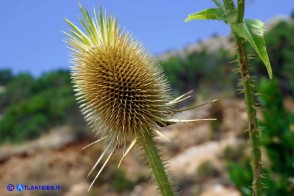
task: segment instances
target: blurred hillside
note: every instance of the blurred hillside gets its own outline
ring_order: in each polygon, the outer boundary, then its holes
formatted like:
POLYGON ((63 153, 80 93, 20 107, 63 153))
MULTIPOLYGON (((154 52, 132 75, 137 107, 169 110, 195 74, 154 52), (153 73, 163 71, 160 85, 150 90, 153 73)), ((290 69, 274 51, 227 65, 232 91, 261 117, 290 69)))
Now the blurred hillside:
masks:
MULTIPOLYGON (((179 124, 163 128, 162 132, 173 142, 159 141, 160 147, 164 150, 163 155, 170 165, 173 180, 183 195, 250 195, 248 187, 251 180, 250 172, 246 172, 248 168, 250 149, 247 148, 246 115, 245 107, 240 100, 239 87, 237 86, 239 75, 232 70, 237 68, 236 63, 232 63, 236 58, 231 38, 214 37, 210 39, 188 47, 180 51, 166 53, 158 58, 165 71, 175 96, 194 89, 193 97, 186 104, 198 104, 216 98, 222 99, 215 103, 190 112, 179 114, 182 119, 214 117, 219 121, 211 123, 201 123, 179 124)), ((62 188, 61 192, 50 194, 61 195, 85 195, 93 176, 87 177, 87 172, 91 169, 103 148, 103 143, 84 151, 80 150, 96 138, 91 134, 82 117, 75 99, 68 70, 59 70, 46 73, 36 79, 28 73, 15 75, 9 70, 0 70, 0 184, 19 183, 30 184, 43 183, 60 184, 62 188)), ((254 70, 254 74, 258 90, 261 94, 257 101, 264 109, 258 113, 264 128, 263 134, 265 166, 268 177, 266 183, 275 191, 273 195, 290 195, 294 177, 293 170, 294 158, 294 103, 294 19, 286 21, 277 21, 271 25, 265 36, 268 51, 275 79, 271 82, 267 78, 267 72, 262 62, 255 55, 254 50, 248 49, 252 57, 250 65, 254 70)), ((153 185, 146 180, 150 176, 147 168, 137 152, 132 152, 130 156, 126 158, 121 169, 116 167, 120 154, 107 167, 93 189, 87 195, 143 195, 154 195, 153 185)), ((6 195, 8 191, 1 186, 0 195, 6 195)))

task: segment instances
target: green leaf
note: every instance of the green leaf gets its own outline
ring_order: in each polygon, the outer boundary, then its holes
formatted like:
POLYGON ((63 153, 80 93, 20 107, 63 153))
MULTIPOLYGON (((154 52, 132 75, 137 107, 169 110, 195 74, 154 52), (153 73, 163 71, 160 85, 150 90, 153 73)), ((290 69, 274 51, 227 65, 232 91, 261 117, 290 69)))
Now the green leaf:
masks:
POLYGON ((268 72, 269 78, 272 79, 272 71, 271 66, 268 55, 266 49, 263 33, 264 33, 264 24, 259 20, 250 20, 246 19, 243 23, 232 24, 231 26, 233 31, 240 37, 241 37, 248 41, 262 60, 266 67, 268 72))
POLYGON ((226 15, 222 9, 218 8, 211 8, 200 11, 200 12, 188 15, 189 16, 185 19, 185 23, 186 22, 193 20, 203 20, 207 19, 216 20, 222 20, 226 22, 227 20, 227 19, 226 15))

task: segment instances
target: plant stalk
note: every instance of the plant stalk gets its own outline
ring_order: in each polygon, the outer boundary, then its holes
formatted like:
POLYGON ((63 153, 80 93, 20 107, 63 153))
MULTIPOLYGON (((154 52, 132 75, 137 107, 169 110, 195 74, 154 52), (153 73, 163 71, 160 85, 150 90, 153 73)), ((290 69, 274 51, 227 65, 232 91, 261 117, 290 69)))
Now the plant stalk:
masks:
POLYGON ((145 131, 144 132, 139 139, 139 142, 142 147, 147 158, 149 164, 152 169, 157 184, 162 196, 173 196, 174 194, 172 188, 172 187, 169 182, 167 175, 165 171, 165 168, 161 160, 159 155, 158 150, 151 134, 145 131))
MULTIPOLYGON (((262 196, 262 178, 261 174, 262 172, 261 153, 259 137, 259 131, 257 123, 255 97, 249 69, 247 52, 245 46, 245 40, 234 33, 235 42, 237 47, 238 55, 238 60, 240 67, 240 71, 241 75, 247 109, 247 113, 249 121, 249 135, 252 152, 252 157, 253 179, 252 188, 253 192, 253 196, 262 196)), ((243 22, 244 12, 244 0, 238 0, 237 23, 243 22)))
POLYGON ((259 138, 259 130, 257 124, 256 110, 255 103, 255 97, 252 83, 249 72, 248 61, 244 41, 243 39, 238 37, 235 34, 235 37, 238 49, 238 60, 240 65, 240 69, 242 78, 242 82, 244 90, 245 99, 247 108, 247 113, 249 121, 249 134, 250 142, 252 150, 252 156, 253 178, 253 182, 252 187, 254 196, 262 196, 262 179, 261 174, 262 170, 261 157, 260 143, 259 138))
MULTIPOLYGON (((249 121, 249 136, 252 152, 252 157, 251 155, 252 162, 253 176, 252 191, 254 196, 262 196, 262 179, 261 172, 262 174, 261 154, 259 136, 259 130, 257 125, 256 108, 255 97, 252 82, 250 76, 247 54, 245 46, 245 40, 234 33, 235 41, 237 46, 238 54, 238 60, 240 67, 240 71, 242 79, 242 83, 244 91, 245 99, 247 110, 247 114, 249 121)), ((238 0, 238 8, 237 23, 243 22, 244 12, 244 0, 238 0)))

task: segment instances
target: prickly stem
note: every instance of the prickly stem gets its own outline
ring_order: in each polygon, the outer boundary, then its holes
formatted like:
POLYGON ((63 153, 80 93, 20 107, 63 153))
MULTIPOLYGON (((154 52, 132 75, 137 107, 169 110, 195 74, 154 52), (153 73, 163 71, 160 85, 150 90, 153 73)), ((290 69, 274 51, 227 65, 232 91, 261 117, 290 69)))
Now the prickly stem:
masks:
MULTIPOLYGON (((259 129, 257 124, 256 109, 255 96, 254 92, 248 64, 248 57, 245 46, 245 40, 239 37, 233 32, 234 36, 236 45, 237 46, 238 60, 240 66, 240 70, 244 92, 248 118, 249 120, 249 137, 252 150, 252 158, 253 178, 253 182, 252 186, 253 192, 253 196, 262 196, 262 171, 261 154, 259 136, 259 129)), ((239 23, 243 22, 244 10, 244 0, 238 0, 238 4, 237 21, 235 22, 239 23)))
POLYGON ((153 172, 158 188, 162 195, 163 196, 173 196, 174 194, 165 171, 165 168, 160 158, 160 156, 152 135, 148 132, 142 132, 142 136, 139 139, 139 143, 143 149, 144 152, 147 158, 149 164, 153 172))

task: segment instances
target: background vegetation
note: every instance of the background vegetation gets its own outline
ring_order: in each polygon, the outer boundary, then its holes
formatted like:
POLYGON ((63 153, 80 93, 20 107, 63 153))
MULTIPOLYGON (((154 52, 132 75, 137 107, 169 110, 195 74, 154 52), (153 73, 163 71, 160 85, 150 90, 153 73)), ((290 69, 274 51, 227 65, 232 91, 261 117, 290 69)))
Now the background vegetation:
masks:
POLYGON ((5 89, 3 93, 0 94, 0 111, 3 115, 0 120, 0 142, 21 142, 38 137, 43 133, 54 127, 65 124, 72 125, 78 132, 78 129, 84 128, 84 123, 77 106, 70 81, 69 72, 67 71, 55 71, 45 74, 39 78, 34 78, 29 74, 21 74, 14 76, 12 74, 9 70, 2 70, 0 73, 1 77, 0 82, 5 85, 5 89))
MULTIPOLYGON (((260 94, 258 98, 259 103, 262 107, 262 119, 259 123, 264 127, 261 135, 262 145, 265 150, 268 160, 266 164, 264 181, 266 195, 291 195, 291 183, 293 187, 294 172, 293 168, 294 158, 294 112, 284 107, 285 98, 294 102, 294 22, 281 21, 276 24, 266 33, 265 38, 270 59, 275 79, 271 81, 267 79, 267 72, 259 58, 253 58, 250 64, 255 70, 257 84, 256 88, 260 94)), ((36 78, 27 73, 23 73, 15 75, 9 70, 0 70, 0 144, 7 143, 18 143, 33 139, 53 128, 65 124, 72 126, 76 134, 81 133, 86 127, 75 100, 68 70, 53 71, 36 78)), ((227 92, 233 92, 235 97, 240 96, 235 85, 238 75, 232 73, 234 66, 230 62, 236 59, 232 52, 221 48, 216 51, 211 51, 207 47, 180 57, 173 56, 161 62, 173 89, 175 96, 193 89, 197 95, 205 96, 227 92)), ((239 148, 236 154, 233 149, 226 149, 224 156, 231 160, 228 164, 229 173, 232 181, 243 195, 250 195, 251 172, 249 158, 237 156, 241 153, 239 148)), ((124 187, 130 188, 129 182, 125 184, 117 184, 117 189, 124 187)), ((118 173, 118 178, 123 178, 123 173, 118 173)), ((252 49, 250 53, 254 56, 252 49)))

